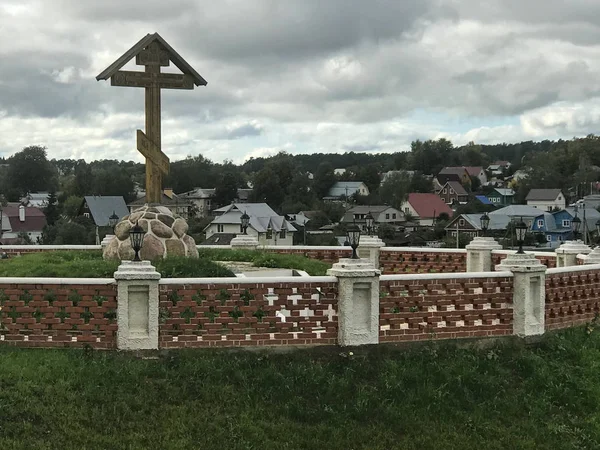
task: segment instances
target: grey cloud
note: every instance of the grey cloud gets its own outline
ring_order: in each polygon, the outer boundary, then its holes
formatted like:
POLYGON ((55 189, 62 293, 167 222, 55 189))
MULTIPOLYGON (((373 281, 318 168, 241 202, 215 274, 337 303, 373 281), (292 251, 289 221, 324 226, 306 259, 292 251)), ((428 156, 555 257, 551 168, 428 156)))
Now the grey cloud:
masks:
POLYGON ((235 140, 247 137, 252 137, 261 135, 263 132, 263 127, 255 123, 247 123, 245 124, 237 125, 229 128, 221 132, 214 135, 213 139, 221 140, 235 140))
POLYGON ((382 149, 381 145, 375 144, 348 144, 342 146, 342 149, 349 152, 362 152, 379 151, 382 149))

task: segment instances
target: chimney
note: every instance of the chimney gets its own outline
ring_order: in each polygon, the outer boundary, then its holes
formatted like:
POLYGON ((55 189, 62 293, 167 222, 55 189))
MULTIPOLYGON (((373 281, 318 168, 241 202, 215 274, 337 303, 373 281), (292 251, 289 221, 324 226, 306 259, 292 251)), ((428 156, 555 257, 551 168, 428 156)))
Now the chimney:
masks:
POLYGON ((19 218, 20 222, 24 222, 25 220, 25 207, 22 205, 20 205, 19 208, 19 218))
POLYGON ((166 196, 171 199, 173 198, 173 189, 170 187, 165 187, 163 191, 166 196))

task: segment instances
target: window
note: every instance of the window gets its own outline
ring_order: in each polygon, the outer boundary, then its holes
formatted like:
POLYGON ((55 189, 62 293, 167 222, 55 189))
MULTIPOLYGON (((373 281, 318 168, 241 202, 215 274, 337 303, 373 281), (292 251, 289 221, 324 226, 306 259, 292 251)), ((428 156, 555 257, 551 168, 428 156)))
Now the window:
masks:
POLYGON ((390 214, 388 213, 386 213, 386 220, 389 220, 390 216, 390 214))
POLYGON ((548 242, 551 242, 552 241, 552 237, 551 235, 547 235, 546 238, 548 242))
POLYGON ((567 219, 563 219, 562 223, 562 227, 566 228, 570 228, 571 224, 571 221, 567 219))
POLYGON ((392 219, 396 219, 397 218, 397 214, 395 213, 392 214, 392 219))
POLYGON ((540 219, 537 222, 537 227, 539 228, 543 228, 544 226, 544 220, 540 219))
POLYGON ((89 218, 90 216, 90 214, 86 212, 82 214, 85 216, 83 217, 89 218))
POLYGON ((273 235, 272 230, 269 226, 269 228, 267 228, 266 235, 266 239, 272 239, 273 235))
POLYGON ((454 191, 451 187, 450 190, 450 194, 454 194, 454 191))
POLYGON ((465 224, 465 223, 464 219, 459 219, 459 226, 464 226, 465 224))
POLYGON ((222 224, 217 224, 217 232, 221 233, 224 232, 224 225, 222 224))
POLYGON ((283 227, 280 231, 280 237, 281 239, 285 239, 286 237, 286 229, 284 228, 283 227))
POLYGON ((410 209, 407 207, 405 207, 404 210, 405 214, 410 214, 410 209))
POLYGON ((447 190, 445 187, 443 190, 443 194, 447 194, 447 190))

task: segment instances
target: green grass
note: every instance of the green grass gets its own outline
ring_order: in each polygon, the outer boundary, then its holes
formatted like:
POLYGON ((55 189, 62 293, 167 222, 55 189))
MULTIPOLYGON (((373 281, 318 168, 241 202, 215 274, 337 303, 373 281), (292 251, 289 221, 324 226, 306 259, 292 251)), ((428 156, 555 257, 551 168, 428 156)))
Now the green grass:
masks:
POLYGON ((331 268, 331 265, 322 261, 308 258, 300 255, 280 254, 257 250, 234 250, 227 248, 220 249, 214 248, 199 248, 200 257, 216 261, 239 261, 252 262, 255 267, 263 267, 302 270, 313 276, 319 276, 326 275, 327 269, 331 268))
POLYGON ((335 348, 305 350, 288 353, 205 350, 164 352, 157 360, 137 359, 127 354, 78 350, 37 350, 0 347, 0 449, 28 449, 402 449, 596 449, 600 442, 600 332, 587 333, 582 327, 550 335, 531 348, 514 339, 486 349, 460 348, 453 344, 414 346, 408 349, 388 346, 354 349, 354 354, 335 348))
MULTIPOLYGON (((54 252, 43 252, 27 254, 0 261, 0 277, 48 277, 101 278, 112 277, 120 262, 103 260, 101 251, 56 251, 54 252)), ((226 277, 235 275, 228 268, 206 259, 191 259, 183 257, 174 257, 163 260, 159 260, 153 263, 162 277, 172 278, 185 277, 226 277)))

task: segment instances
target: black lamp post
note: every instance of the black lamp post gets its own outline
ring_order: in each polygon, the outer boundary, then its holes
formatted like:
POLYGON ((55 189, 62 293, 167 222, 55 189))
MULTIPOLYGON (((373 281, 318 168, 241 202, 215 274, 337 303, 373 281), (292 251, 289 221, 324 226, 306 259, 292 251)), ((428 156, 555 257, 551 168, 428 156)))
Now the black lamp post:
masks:
POLYGON ((116 214, 114 210, 111 216, 109 217, 108 221, 108 225, 114 230, 115 227, 118 222, 119 218, 116 214))
POLYGON ((518 254, 522 254, 524 253, 523 249, 523 245, 525 238, 525 237, 527 230, 527 226, 523 220, 521 219, 515 226, 516 239, 519 246, 517 253, 518 254))
POLYGON ((347 238, 350 245, 352 249, 352 254, 351 259, 358 259, 357 251, 356 251, 359 245, 360 241, 360 236, 361 232, 359 227, 355 224, 351 224, 347 229, 347 238))
POLYGON ((575 217, 572 219, 571 224, 574 240, 577 240, 579 232, 581 225, 581 220, 577 215, 577 213, 575 213, 575 217))
POLYGON ((487 231, 489 227, 490 221, 490 219, 486 211, 480 218, 480 222, 483 236, 486 236, 487 231))
POLYGON ((365 218, 366 223, 366 227, 368 235, 372 236, 373 234, 374 222, 374 218, 371 213, 370 211, 369 211, 365 218))
POLYGON ((245 211, 244 213, 240 218, 241 222, 241 226, 243 234, 246 235, 247 233, 247 228, 249 224, 250 218, 245 211))
POLYGON ((136 225, 130 229, 129 235, 132 247, 135 253, 133 261, 141 261, 139 254, 140 250, 141 250, 145 232, 138 222, 136 222, 136 225))

